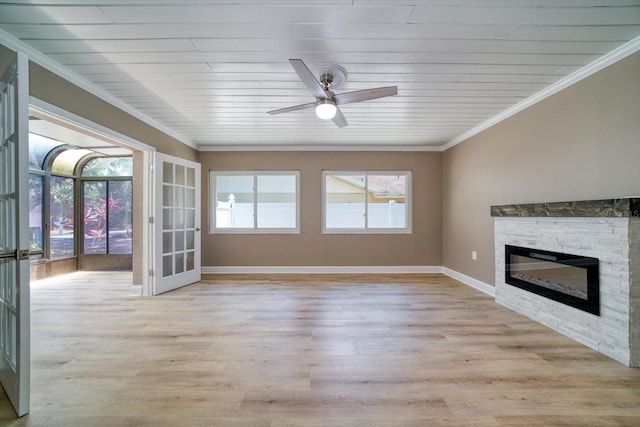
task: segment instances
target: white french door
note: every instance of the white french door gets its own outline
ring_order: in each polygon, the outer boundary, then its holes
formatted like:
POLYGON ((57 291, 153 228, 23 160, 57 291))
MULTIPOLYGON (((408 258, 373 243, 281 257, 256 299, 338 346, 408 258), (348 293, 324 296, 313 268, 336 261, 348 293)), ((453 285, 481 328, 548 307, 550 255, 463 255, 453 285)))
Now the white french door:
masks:
POLYGON ((28 57, 22 53, 17 53, 15 59, 3 74, 0 83, 0 266, 0 381, 19 417, 29 412, 30 357, 30 299, 29 276, 28 181, 28 57))
POLYGON ((156 295, 199 281, 201 277, 201 189, 200 164, 160 153, 156 153, 155 170, 155 242, 153 295, 156 295))

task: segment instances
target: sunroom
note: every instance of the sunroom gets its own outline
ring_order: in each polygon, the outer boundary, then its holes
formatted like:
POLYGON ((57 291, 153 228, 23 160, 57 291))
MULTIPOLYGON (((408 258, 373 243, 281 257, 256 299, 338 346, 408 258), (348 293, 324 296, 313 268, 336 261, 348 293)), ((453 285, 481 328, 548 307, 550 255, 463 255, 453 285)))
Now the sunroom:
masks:
POLYGON ((80 270, 119 270, 130 271, 132 267, 132 199, 133 160, 131 151, 39 118, 31 116, 29 126, 29 222, 31 273, 33 279, 80 270))

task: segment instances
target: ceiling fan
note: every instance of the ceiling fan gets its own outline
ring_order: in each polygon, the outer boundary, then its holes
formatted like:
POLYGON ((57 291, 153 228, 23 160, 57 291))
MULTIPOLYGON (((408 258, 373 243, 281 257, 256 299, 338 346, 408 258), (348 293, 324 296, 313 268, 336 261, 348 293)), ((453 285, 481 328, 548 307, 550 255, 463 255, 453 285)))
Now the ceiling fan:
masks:
POLYGON ((326 66, 321 69, 319 81, 301 59, 289 59, 290 63, 302 81, 316 98, 315 102, 308 103, 270 111, 267 113, 272 115, 312 108, 316 108, 316 115, 321 119, 327 120, 331 119, 340 128, 347 126, 347 122, 338 106, 346 104, 370 100, 390 96, 397 95, 397 86, 381 87, 336 94, 329 89, 338 85, 346 79, 346 71, 341 67, 337 65, 326 66))

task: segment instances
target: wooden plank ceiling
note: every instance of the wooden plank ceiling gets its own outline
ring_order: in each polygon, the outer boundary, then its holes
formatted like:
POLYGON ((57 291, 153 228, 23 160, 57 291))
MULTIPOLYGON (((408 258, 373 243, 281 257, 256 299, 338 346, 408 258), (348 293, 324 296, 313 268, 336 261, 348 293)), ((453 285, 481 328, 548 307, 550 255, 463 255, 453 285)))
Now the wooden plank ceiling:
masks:
POLYGON ((141 113, 181 135, 182 140, 206 150, 210 146, 311 145, 440 146, 640 35, 640 0, 326 0, 320 1, 90 0, 31 0, 29 4, 3 2, 0 6, 0 28, 103 89, 141 113), (269 117, 267 111, 315 100, 289 65, 288 58, 302 58, 313 71, 326 64, 339 64, 349 72, 347 80, 336 93, 397 84, 398 96, 348 105, 341 108, 350 126, 340 129, 331 122, 317 119, 312 109, 269 117))

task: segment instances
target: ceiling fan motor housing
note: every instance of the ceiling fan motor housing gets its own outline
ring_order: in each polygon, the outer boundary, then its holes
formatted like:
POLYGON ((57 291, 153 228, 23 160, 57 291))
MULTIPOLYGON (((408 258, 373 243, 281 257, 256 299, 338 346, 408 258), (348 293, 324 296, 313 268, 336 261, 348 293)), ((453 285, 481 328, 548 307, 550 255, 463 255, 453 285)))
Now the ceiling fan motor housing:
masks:
POLYGON ((346 70, 342 67, 336 64, 330 64, 321 66, 316 70, 320 83, 326 88, 330 87, 334 88, 338 87, 347 80, 347 74, 346 70))

